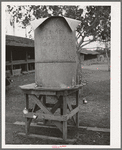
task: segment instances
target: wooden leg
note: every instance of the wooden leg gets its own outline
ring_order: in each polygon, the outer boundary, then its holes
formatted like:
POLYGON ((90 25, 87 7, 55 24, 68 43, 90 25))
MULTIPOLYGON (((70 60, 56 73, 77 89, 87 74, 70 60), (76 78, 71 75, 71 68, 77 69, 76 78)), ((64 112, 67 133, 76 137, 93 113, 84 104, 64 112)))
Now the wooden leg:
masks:
MULTIPOLYGON (((25 129, 26 135, 28 135, 29 134, 30 124, 32 120, 31 118, 26 118, 25 129)), ((27 93, 26 96, 26 109, 29 110, 29 98, 27 93)))
MULTIPOLYGON (((79 91, 80 90, 76 91, 76 107, 79 107, 79 91)), ((79 110, 76 114, 76 125, 78 129, 79 126, 79 110)))
POLYGON ((29 98, 27 93, 26 96, 26 109, 29 109, 29 98))
POLYGON ((60 114, 63 115, 63 110, 64 109, 60 108, 60 114))
MULTIPOLYGON (((70 112, 73 110, 72 106, 69 100, 67 100, 67 105, 70 112)), ((72 119, 75 125, 76 123, 76 116, 75 114, 72 118, 72 119)))
MULTIPOLYGON (((46 105, 46 96, 44 94, 43 99, 43 104, 46 105)), ((44 119, 43 118, 43 122, 45 125, 47 121, 44 119)))
POLYGON ((30 124, 32 122, 32 118, 26 118, 25 129, 26 135, 28 135, 29 134, 30 124))
MULTIPOLYGON (((30 134, 29 133, 30 125, 32 121, 32 118, 26 118, 26 122, 25 126, 26 130, 25 128, 26 132, 26 135, 30 134)), ((32 110, 32 112, 35 112, 39 110, 40 109, 37 104, 35 104, 32 110)))
MULTIPOLYGON (((63 107, 62 109, 63 105, 63 100, 61 96, 60 95, 60 99, 59 99, 61 102, 60 109, 60 113, 62 117, 63 114, 63 107)), ((63 121, 60 122, 63 124, 63 121)))
MULTIPOLYGON (((63 138, 66 142, 67 138, 67 121, 63 121, 63 138)), ((62 96, 63 104, 63 115, 66 115, 67 113, 67 100, 65 95, 63 98, 62 96)))
POLYGON ((60 110, 60 114, 63 115, 63 107, 62 109, 63 105, 63 99, 61 95, 59 98, 60 102, 61 100, 60 110))

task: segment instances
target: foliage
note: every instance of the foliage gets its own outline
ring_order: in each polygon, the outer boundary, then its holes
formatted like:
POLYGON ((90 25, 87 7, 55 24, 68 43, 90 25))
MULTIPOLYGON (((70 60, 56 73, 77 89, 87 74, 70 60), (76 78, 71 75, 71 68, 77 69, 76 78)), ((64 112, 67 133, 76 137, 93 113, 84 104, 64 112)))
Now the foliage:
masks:
POLYGON ((31 7, 27 6, 15 6, 7 5, 7 10, 5 11, 9 11, 8 12, 11 16, 10 22, 11 26, 14 26, 15 21, 16 23, 20 23, 23 27, 27 26, 29 24, 30 20, 32 20, 33 17, 31 16, 32 14, 31 9, 32 11, 31 7))
POLYGON ((96 40, 109 41, 110 39, 110 28, 111 24, 110 22, 111 18, 110 13, 110 6, 86 6, 86 9, 84 10, 82 9, 78 6, 73 6, 57 5, 51 6, 45 5, 47 6, 33 5, 15 6, 7 5, 7 9, 10 14, 11 14, 12 18, 10 23, 13 26, 14 21, 19 22, 24 27, 25 27, 29 24, 31 20, 47 17, 54 16, 63 16, 79 20, 81 20, 81 24, 78 26, 77 31, 78 33, 76 38, 79 39, 80 39, 78 43, 77 41, 77 48, 82 47, 87 44, 96 40), (90 37, 91 35, 91 39, 85 41, 86 37, 90 37), (85 14, 84 12, 85 10, 85 14))
POLYGON ((85 14, 85 17, 81 17, 81 24, 78 28, 77 30, 79 34, 82 38, 81 42, 78 44, 83 47, 84 46, 87 44, 96 40, 105 41, 107 40, 108 42, 110 39, 110 24, 111 26, 110 21, 111 17, 110 16, 110 7, 108 6, 87 6, 86 8, 87 10, 85 14), (85 38, 91 36, 92 36, 92 39, 87 41, 87 43, 82 45, 83 42, 85 42, 85 38))

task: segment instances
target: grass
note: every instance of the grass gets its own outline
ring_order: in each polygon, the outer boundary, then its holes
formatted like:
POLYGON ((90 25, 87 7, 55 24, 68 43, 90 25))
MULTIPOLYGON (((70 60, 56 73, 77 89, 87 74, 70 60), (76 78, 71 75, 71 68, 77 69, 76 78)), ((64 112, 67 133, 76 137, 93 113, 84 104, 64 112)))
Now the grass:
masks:
MULTIPOLYGON (((87 82, 87 85, 83 88, 82 92, 82 96, 80 98, 80 114, 79 118, 81 127, 82 126, 94 127, 105 128, 110 128, 110 76, 109 72, 105 71, 95 70, 91 70, 83 69, 83 80, 87 82), (85 97, 88 102, 87 104, 83 104, 82 98, 85 97)), ((24 109, 25 105, 25 99, 24 95, 19 87, 21 85, 27 84, 34 83, 35 78, 35 74, 33 73, 14 77, 11 78, 15 81, 9 86, 9 87, 6 94, 6 143, 9 144, 61 144, 57 141, 45 140, 34 139, 28 138, 28 139, 17 135, 18 132, 21 131, 25 132, 23 127, 21 126, 19 127, 15 125, 13 127, 13 123, 16 121, 24 121, 22 110, 24 109)), ((76 143, 73 144, 86 145, 109 145, 110 143, 110 134, 108 133, 98 132, 88 131, 85 129, 80 129, 79 132, 79 138, 78 138, 76 143)), ((41 134, 47 135, 60 136, 61 136, 60 131, 58 130, 52 130, 52 129, 48 131, 43 129, 40 129, 41 134)), ((69 131, 71 130, 68 131, 69 138, 71 138, 76 134, 71 134, 73 130, 69 131)), ((40 132, 36 129, 32 128, 31 132, 40 132)), ((72 97, 72 101, 73 103, 73 99, 72 97)), ((33 103, 30 104, 33 105, 33 103)))

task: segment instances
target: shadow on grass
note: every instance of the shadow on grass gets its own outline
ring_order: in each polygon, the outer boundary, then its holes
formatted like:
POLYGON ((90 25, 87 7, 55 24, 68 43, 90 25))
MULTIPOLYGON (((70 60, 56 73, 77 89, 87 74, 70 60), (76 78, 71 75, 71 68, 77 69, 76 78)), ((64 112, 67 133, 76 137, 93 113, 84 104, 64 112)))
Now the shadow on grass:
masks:
MULTIPOLYGON (((68 129, 68 139, 76 138, 77 139, 75 143, 69 145, 110 145, 110 133, 98 132, 92 131, 88 131, 85 129, 79 129, 78 133, 79 135, 79 137, 75 137, 77 131, 72 128, 68 129)), ((66 142, 55 140, 44 139, 36 138, 30 138, 19 135, 17 134, 20 132, 25 132, 24 127, 25 126, 19 126, 7 124, 6 137, 12 137, 10 138, 6 138, 6 144, 36 144, 45 145, 60 144, 64 144, 68 145, 68 143, 66 142)), ((41 128, 37 128, 31 127, 30 129, 30 133, 39 134, 47 136, 60 137, 62 137, 62 133, 58 129, 54 128, 55 129, 41 128)))

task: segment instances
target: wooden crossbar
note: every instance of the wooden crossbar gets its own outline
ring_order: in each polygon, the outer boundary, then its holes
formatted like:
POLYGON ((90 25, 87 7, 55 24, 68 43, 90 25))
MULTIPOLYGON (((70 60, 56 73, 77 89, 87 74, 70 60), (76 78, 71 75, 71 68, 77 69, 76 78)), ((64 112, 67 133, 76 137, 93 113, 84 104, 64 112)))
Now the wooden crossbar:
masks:
MULTIPOLYGON (((38 105, 45 114, 49 114, 52 115, 52 113, 46 108, 45 107, 41 102, 42 101, 40 101, 35 97, 37 96, 32 95, 31 96, 36 104, 38 105)), ((62 123, 61 123, 57 121, 50 121, 57 126, 60 130, 62 133, 63 131, 62 123)))
MULTIPOLYGON (((73 110, 72 106, 69 101, 68 99, 67 101, 67 105, 71 113, 72 109, 73 110)), ((76 124, 76 117, 74 115, 72 118, 75 124, 76 124)))
POLYGON ((74 109, 68 114, 67 115, 67 119, 69 119, 75 115, 79 110, 79 107, 78 107, 74 109))
POLYGON ((53 107, 51 110, 52 114, 53 113, 58 109, 61 104, 61 101, 59 99, 58 101, 53 107))
POLYGON ((25 89, 22 91, 26 94, 31 95, 37 94, 35 95, 46 95, 55 96, 56 94, 57 93, 52 91, 50 92, 51 91, 47 91, 45 92, 46 91, 41 91, 37 89, 38 90, 29 89, 25 89))
POLYGON ((44 114, 43 112, 43 114, 30 112, 28 114, 24 114, 24 117, 29 118, 33 118, 34 114, 35 116, 36 114, 37 118, 42 119, 54 120, 61 121, 66 121, 67 120, 67 116, 56 116, 48 114, 44 114))
MULTIPOLYGON (((56 104, 53 104, 53 108, 49 111, 52 111, 50 112, 54 114, 56 110, 60 107, 61 104, 60 97, 56 104)), ((47 120, 45 120, 45 124, 46 124, 50 121, 47 120)), ((46 106, 47 106, 47 105, 46 104, 46 106)))

